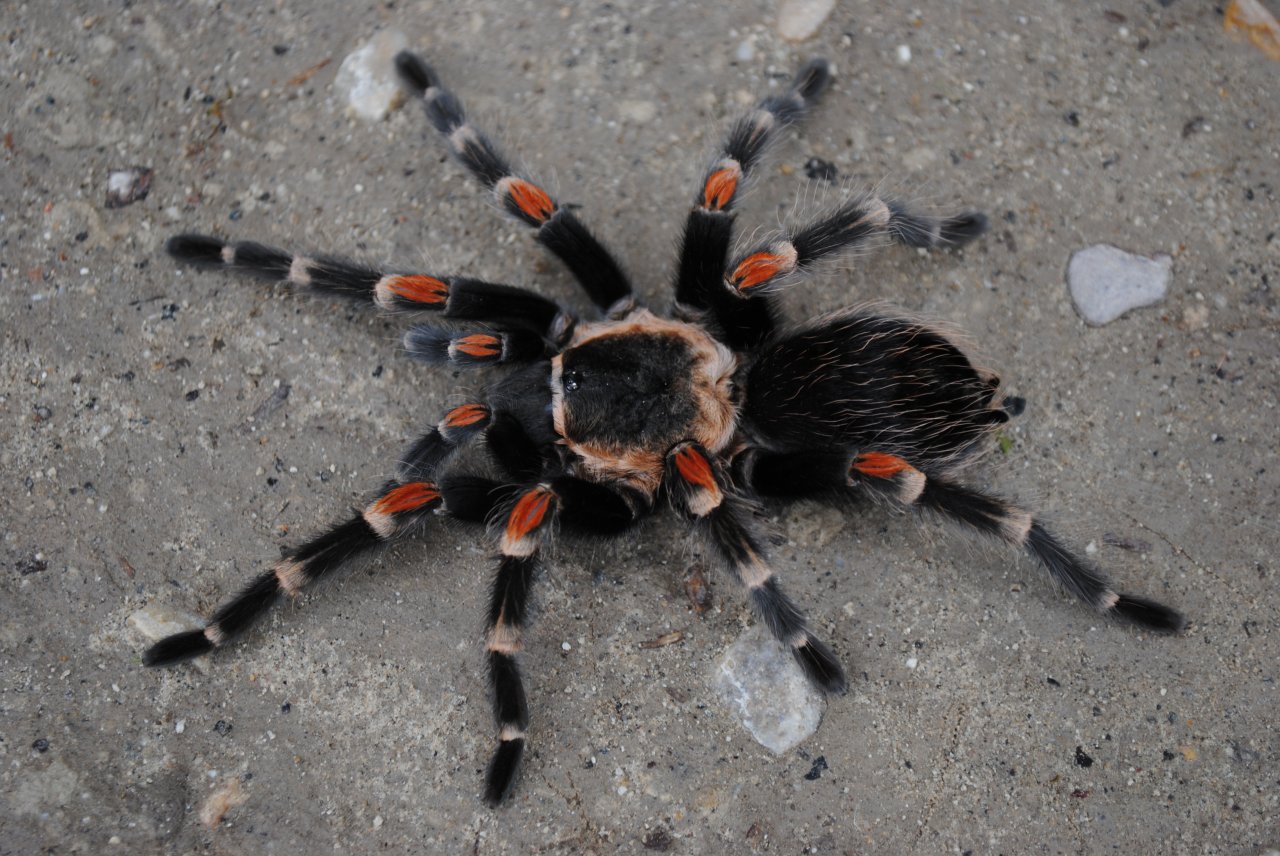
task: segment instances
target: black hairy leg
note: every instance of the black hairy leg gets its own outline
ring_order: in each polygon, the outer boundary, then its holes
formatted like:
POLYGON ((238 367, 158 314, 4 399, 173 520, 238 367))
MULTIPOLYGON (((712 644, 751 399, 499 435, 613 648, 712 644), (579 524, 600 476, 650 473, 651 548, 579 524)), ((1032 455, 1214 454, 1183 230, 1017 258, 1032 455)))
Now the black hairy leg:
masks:
POLYGON ((775 310, 768 300, 744 302, 726 293, 722 285, 733 231, 734 207, 753 170, 782 130, 799 122, 830 83, 832 70, 826 60, 816 59, 804 65, 783 93, 763 98, 751 112, 738 118, 732 125, 713 162, 705 174, 693 207, 687 219, 680 251, 675 290, 678 311, 706 310, 725 343, 736 348, 747 347, 765 340, 776 326, 775 310))
POLYGON ((1055 582, 1085 604, 1102 613, 1159 632, 1181 632, 1186 620, 1175 610, 1143 597, 1116 592, 1103 572, 1064 546, 1034 514, 1005 500, 944 476, 929 476, 897 455, 868 451, 852 455, 838 451, 820 450, 779 454, 757 454, 739 466, 755 490, 767 496, 833 498, 872 498, 903 509, 918 508, 1024 551, 1047 571, 1055 582))
POLYGON ((787 646, 811 683, 825 693, 844 693, 848 682, 838 659, 828 646, 813 634, 802 611, 783 591, 768 561, 753 521, 755 505, 732 491, 719 466, 699 444, 682 442, 667 455, 667 468, 664 482, 676 507, 697 523, 697 527, 728 568, 734 579, 746 589, 753 608, 776 639, 787 646))
POLYGON ((235 597, 217 610, 204 628, 172 635, 157 642, 143 654, 143 662, 150 666, 165 666, 208 653, 243 633, 283 596, 297 596, 305 587, 328 576, 357 558, 391 541, 440 505, 442 495, 434 482, 425 480, 405 481, 396 479, 389 482, 361 513, 333 526, 296 549, 254 580, 235 597))
POLYGON ((469 121, 457 96, 443 86, 433 69, 413 53, 401 52, 395 60, 403 85, 413 96, 420 99, 431 124, 445 139, 452 154, 484 188, 492 191, 499 206, 512 216, 536 230, 537 240, 563 261, 595 304, 603 310, 617 310, 630 305, 632 291, 628 279, 610 253, 576 216, 537 184, 516 174, 491 140, 469 121))
MULTIPOLYGON (((393 312, 432 312, 452 321, 477 321, 536 334, 557 341, 565 339, 576 321, 555 302, 524 289, 462 277, 416 273, 389 273, 335 256, 305 256, 254 242, 226 242, 214 236, 188 234, 171 237, 165 246, 170 255, 183 262, 253 275, 271 281, 288 283, 296 289, 368 303, 393 312)), ((414 330, 405 338, 413 352, 414 330)))
POLYGON ((843 204, 833 213, 789 233, 780 234, 744 253, 729 264, 723 285, 731 295, 747 298, 773 293, 803 278, 818 263, 840 252, 855 250, 885 236, 904 245, 917 248, 961 247, 987 231, 987 218, 979 212, 967 212, 944 218, 935 218, 914 212, 901 202, 863 195, 843 204))

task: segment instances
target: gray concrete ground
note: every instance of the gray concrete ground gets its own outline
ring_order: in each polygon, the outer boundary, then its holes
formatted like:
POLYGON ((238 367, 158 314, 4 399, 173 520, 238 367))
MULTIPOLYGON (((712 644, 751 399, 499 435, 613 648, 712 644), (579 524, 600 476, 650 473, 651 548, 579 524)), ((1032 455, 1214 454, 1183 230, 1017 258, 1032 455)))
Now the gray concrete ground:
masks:
POLYGON ((4 3, 0 233, 4 498, 0 623, 0 853, 131 852, 1258 853, 1280 845, 1280 744, 1277 733, 1277 301, 1280 266, 1280 66, 1225 37, 1212 3, 843 3, 803 45, 777 37, 772 3, 430 3, 4 3), (803 168, 820 157, 852 185, 884 184, 941 209, 971 204, 992 214, 993 233, 963 254, 887 251, 859 259, 786 297, 793 318, 876 297, 955 324, 1031 404, 979 479, 1037 506, 1129 588, 1181 606, 1194 622, 1185 638, 1155 638, 1100 620, 1055 591, 1028 561, 876 508, 849 518, 809 504, 776 511, 778 568, 849 666, 854 684, 803 746, 779 758, 754 743, 711 689, 715 661, 752 619, 731 587, 716 580, 713 610, 696 618, 680 583, 698 553, 668 514, 618 542, 561 549, 538 589, 540 620, 525 658, 534 710, 533 747, 512 805, 492 812, 477 797, 493 733, 476 640, 493 549, 472 530, 438 527, 272 618, 207 664, 150 672, 139 664, 146 640, 126 619, 149 605, 206 614, 253 573, 376 488, 404 441, 477 386, 477 376, 424 370, 398 354, 399 323, 342 304, 294 298, 254 283, 180 270, 160 252, 166 235, 192 229, 516 281, 576 302, 574 285, 518 225, 498 219, 429 135, 415 108, 372 127, 345 118, 330 86, 340 59, 381 27, 401 28, 462 93, 472 113, 608 237, 654 305, 664 304, 678 224, 725 119, 810 54, 831 56, 840 76, 817 116, 779 149, 741 216, 747 230, 834 195, 803 168), (1085 327, 1070 306, 1063 275, 1072 251, 1102 242, 1176 258, 1170 297, 1102 328, 1085 327), (108 170, 135 165, 155 170, 146 200, 106 208, 108 170), (682 643, 647 651, 638 642, 683 629, 682 643), (248 419, 282 387, 289 397, 248 419))

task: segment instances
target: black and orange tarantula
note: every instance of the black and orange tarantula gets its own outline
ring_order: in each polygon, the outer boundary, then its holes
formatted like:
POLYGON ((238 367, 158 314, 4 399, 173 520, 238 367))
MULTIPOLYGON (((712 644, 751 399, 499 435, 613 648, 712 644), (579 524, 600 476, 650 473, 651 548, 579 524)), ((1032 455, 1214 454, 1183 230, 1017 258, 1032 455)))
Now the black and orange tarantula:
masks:
POLYGON ((684 230, 670 317, 640 307, 620 266, 570 209, 514 170, 422 59, 404 52, 395 61, 401 78, 458 160, 512 216, 536 230, 537 239, 564 262, 602 314, 602 320, 581 323, 561 305, 527 290, 455 276, 377 271, 339 258, 296 255, 261 245, 190 234, 171 238, 166 249, 179 260, 255 274, 306 290, 371 302, 388 311, 435 313, 450 325, 415 325, 404 338, 412 357, 455 366, 512 366, 473 402, 454 408, 406 450, 396 473, 361 511, 293 551, 216 612, 204 628, 165 637, 143 655, 147 665, 166 665, 210 652, 239 635, 276 603, 436 515, 495 525, 501 541, 488 612, 485 643, 499 745, 486 771, 485 798, 496 805, 509 795, 524 752, 530 718, 518 661, 542 549, 555 528, 603 536, 624 532, 653 511, 662 495, 691 521, 745 592, 756 612, 817 687, 836 694, 847 687, 838 657, 812 632, 801 609, 785 594, 769 564, 756 515, 760 498, 873 499, 929 511, 1028 552, 1054 580, 1094 609, 1156 631, 1180 631, 1182 615, 1149 599, 1115 592, 1102 574, 1068 549, 1030 512, 959 481, 958 471, 1023 404, 1000 393, 998 377, 975 367, 956 344, 928 324, 870 311, 839 311, 795 328, 782 327, 772 295, 829 256, 888 237, 911 248, 960 247, 985 232, 987 221, 979 212, 935 219, 888 199, 864 195, 828 216, 729 259, 735 205, 744 183, 780 131, 801 119, 832 77, 826 61, 810 61, 787 87, 736 121, 702 180, 684 230))

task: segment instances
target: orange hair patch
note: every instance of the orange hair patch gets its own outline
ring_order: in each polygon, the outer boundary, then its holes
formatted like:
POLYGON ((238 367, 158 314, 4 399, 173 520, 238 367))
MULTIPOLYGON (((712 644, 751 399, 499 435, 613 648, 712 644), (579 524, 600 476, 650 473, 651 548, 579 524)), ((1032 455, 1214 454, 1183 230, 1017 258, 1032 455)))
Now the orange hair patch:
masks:
POLYGON ((505 534, 510 541, 517 541, 526 537, 542 524, 555 499, 555 494, 546 488, 538 487, 523 494, 516 503, 509 514, 505 534))
POLYGON ((540 223, 544 222, 556 212, 556 204, 546 192, 530 182, 517 178, 511 178, 507 185, 507 192, 510 198, 519 210, 532 219, 540 223))
POLYGON ((448 412, 442 421, 446 427, 465 427, 476 423, 489 417, 489 408, 482 404, 473 403, 462 405, 448 412))
POLYGON ((915 470, 905 460, 899 457, 883 453, 873 452, 867 452, 859 455, 852 464, 852 469, 870 477, 886 479, 891 478, 900 472, 915 470))
POLYGON ((501 341, 498 337, 487 334, 472 334, 454 340, 452 347, 463 354, 476 358, 483 358, 501 356, 501 341))
POLYGON ((719 492, 711 465, 705 456, 693 446, 688 446, 676 452, 675 461, 678 473, 687 483, 712 492, 719 492))
POLYGON ((387 284, 387 289, 398 297, 415 303, 426 304, 441 304, 447 301, 449 294, 449 287, 447 283, 433 277, 425 275, 394 276, 387 284))
POLYGON ((723 210, 732 200, 737 189, 740 176, 740 171, 735 165, 717 170, 708 177, 704 186, 704 194, 703 207, 713 211, 723 210))
POLYGON ((729 276, 729 281, 737 290, 744 291, 759 286, 789 269, 791 261, 787 256, 766 252, 759 252, 746 257, 729 276))
POLYGON ((417 509, 440 499, 440 494, 435 484, 431 482, 411 482, 399 486, 389 491, 374 503, 373 511, 378 514, 394 514, 417 509))

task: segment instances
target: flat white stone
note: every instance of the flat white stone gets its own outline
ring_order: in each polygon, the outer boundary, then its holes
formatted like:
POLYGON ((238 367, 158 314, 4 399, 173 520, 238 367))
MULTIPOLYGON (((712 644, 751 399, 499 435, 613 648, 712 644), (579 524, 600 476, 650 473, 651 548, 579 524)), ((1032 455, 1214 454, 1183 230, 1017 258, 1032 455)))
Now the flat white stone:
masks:
POLYGON ((759 625, 753 625, 741 634, 725 653, 715 668, 714 686, 722 701, 739 719, 755 740, 776 754, 783 754, 813 734, 820 724, 824 708, 824 698, 809 682, 788 650, 759 625))
POLYGON ((782 38, 794 42, 803 41, 813 36, 835 7, 835 0, 782 0, 779 6, 777 18, 777 31, 782 38))
POLYGON ((383 30, 376 34, 369 42, 346 57, 341 64, 334 81, 335 90, 343 96, 350 112, 367 121, 381 121, 403 101, 403 94, 394 67, 394 56, 408 48, 407 36, 396 30, 383 30))
POLYGON ((1098 244, 1076 252, 1071 258, 1067 272, 1068 287, 1076 310, 1089 324, 1102 325, 1111 322, 1130 310, 1154 304, 1166 298, 1172 267, 1172 257, 1162 254, 1150 258, 1133 254, 1106 244, 1098 244))
POLYGON ((204 621, 194 614, 159 604, 154 603, 131 614, 126 621, 150 641, 156 641, 170 635, 204 627, 204 621))

